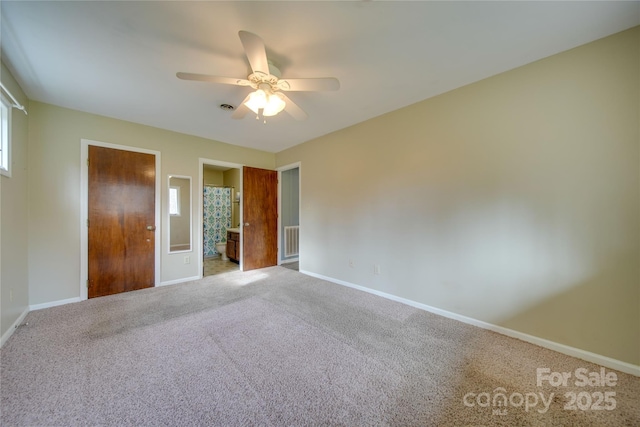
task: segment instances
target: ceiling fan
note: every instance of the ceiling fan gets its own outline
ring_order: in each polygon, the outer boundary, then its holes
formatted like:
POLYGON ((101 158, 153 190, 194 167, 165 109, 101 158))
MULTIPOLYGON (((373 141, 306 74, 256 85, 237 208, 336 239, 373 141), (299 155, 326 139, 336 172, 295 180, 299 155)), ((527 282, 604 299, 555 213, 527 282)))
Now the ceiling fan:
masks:
POLYGON ((280 72, 267 58, 264 42, 258 35, 245 31, 239 31, 239 36, 252 70, 251 74, 245 79, 179 72, 175 75, 180 79, 185 80, 208 82, 250 87, 256 90, 248 95, 232 115, 233 119, 242 119, 249 110, 254 111, 257 120, 262 114, 263 117, 273 116, 284 110, 297 120, 303 120, 308 117, 307 113, 284 94, 283 91, 334 91, 339 89, 340 85, 339 80, 335 78, 310 78, 282 79, 280 72))

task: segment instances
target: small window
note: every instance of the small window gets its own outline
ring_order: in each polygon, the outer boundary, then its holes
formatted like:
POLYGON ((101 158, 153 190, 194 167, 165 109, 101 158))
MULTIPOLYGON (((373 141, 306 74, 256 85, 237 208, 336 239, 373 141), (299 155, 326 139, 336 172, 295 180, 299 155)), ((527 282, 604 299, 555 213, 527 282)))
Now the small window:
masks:
POLYGON ((10 177, 11 175, 11 155, 10 157, 11 149, 11 131, 10 127, 11 121, 11 105, 4 96, 0 96, 0 153, 0 174, 10 177))
POLYGON ((169 215, 180 216, 180 187, 169 187, 169 215))

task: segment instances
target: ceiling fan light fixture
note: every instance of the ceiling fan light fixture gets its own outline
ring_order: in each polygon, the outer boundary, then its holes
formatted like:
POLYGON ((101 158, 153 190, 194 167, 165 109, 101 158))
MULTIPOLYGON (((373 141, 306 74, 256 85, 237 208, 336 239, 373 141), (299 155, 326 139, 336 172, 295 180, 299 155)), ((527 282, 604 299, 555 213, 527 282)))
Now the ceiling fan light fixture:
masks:
POLYGON ((263 116, 274 116, 279 113, 285 108, 286 104, 282 97, 279 93, 274 93, 269 96, 267 104, 263 111, 263 116))
POLYGON ((245 103, 246 106, 257 115, 259 115, 261 109, 263 116, 274 116, 280 112, 285 108, 286 104, 281 94, 275 93, 268 93, 261 88, 250 94, 248 99, 245 103))
POLYGON ((250 94, 249 99, 245 104, 248 108, 256 114, 259 114, 259 110, 265 108, 267 104, 268 99, 267 98, 267 94, 261 88, 250 94))

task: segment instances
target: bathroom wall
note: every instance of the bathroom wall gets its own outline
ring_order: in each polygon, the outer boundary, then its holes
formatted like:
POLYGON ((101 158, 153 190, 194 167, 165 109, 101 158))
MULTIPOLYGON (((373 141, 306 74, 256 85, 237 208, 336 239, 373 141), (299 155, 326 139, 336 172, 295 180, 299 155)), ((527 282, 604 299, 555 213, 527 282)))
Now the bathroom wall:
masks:
POLYGON ((203 171, 203 181, 205 185, 223 186, 224 184, 223 172, 209 167, 205 164, 203 171))
POLYGON ((471 318, 632 364, 640 366, 640 27, 631 29, 478 82, 310 141, 277 154, 277 165, 302 163, 301 270, 359 285, 471 318), (374 274, 374 265, 380 266, 379 274, 374 274))

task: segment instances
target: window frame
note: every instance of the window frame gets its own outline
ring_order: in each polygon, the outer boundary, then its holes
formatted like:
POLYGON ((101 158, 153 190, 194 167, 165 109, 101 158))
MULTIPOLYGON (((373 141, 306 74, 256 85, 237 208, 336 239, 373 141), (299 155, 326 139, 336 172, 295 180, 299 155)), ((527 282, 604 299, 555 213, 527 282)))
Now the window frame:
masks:
POLYGON ((172 216, 181 216, 181 194, 180 187, 178 186, 170 186, 169 189, 169 215, 172 216), (171 195, 173 190, 175 190, 176 196, 176 212, 172 214, 171 207, 171 195))
POLYGON ((11 177, 11 140, 12 142, 11 133, 12 111, 13 105, 7 97, 0 93, 0 119, 2 123, 0 134, 0 175, 8 177, 11 177))

